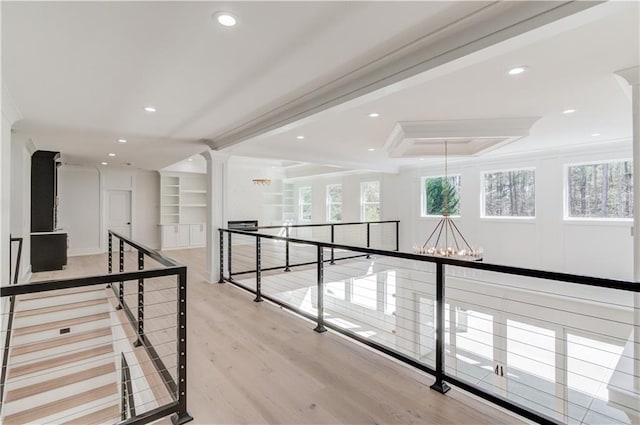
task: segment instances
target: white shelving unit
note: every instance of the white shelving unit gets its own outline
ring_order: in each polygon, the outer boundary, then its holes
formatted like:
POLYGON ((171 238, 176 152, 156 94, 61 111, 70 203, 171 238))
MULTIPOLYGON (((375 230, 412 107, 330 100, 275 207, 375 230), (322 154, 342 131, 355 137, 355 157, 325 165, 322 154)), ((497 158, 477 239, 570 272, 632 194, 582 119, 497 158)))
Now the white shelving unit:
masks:
POLYGON ((161 173, 160 197, 161 205, 161 250, 194 247, 203 247, 206 243, 206 176, 202 174, 188 173, 172 173, 161 173))

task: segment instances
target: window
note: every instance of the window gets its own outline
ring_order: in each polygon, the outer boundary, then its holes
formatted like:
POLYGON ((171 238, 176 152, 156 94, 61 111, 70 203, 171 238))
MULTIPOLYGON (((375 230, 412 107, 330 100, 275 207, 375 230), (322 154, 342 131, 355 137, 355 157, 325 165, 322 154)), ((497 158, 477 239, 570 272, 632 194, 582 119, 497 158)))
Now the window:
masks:
POLYGON ((340 221, 342 218, 342 184, 334 184, 332 185, 328 185, 326 189, 327 220, 328 221, 340 221))
POLYGON ((299 206, 299 219, 302 221, 310 221, 312 217, 312 188, 308 186, 304 187, 300 187, 299 190, 298 204, 299 206))
POLYGON ((577 218, 624 219, 633 217, 633 192, 632 165, 631 161, 617 161, 615 162, 572 165, 567 167, 566 180, 567 205, 566 206, 567 218, 577 218))
POLYGON ((488 217, 535 217, 535 169, 521 169, 519 170, 514 170, 490 172, 483 173, 483 216, 488 217))
POLYGON ((436 177, 424 177, 423 179, 422 216, 441 216, 446 212, 448 203, 448 211, 450 215, 460 215, 459 203, 460 183, 460 175, 454 175, 446 178, 442 176, 436 177))
POLYGON ((378 180, 373 182, 362 182, 360 187, 361 191, 361 221, 380 221, 380 184, 378 180))

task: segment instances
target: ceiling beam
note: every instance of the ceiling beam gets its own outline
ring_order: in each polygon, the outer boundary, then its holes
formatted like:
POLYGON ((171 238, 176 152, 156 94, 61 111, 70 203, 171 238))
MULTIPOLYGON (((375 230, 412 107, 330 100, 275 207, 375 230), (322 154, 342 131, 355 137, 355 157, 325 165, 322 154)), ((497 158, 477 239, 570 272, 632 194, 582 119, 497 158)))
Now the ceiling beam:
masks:
POLYGON ((375 60, 341 76, 318 88, 273 108, 257 117, 236 125, 231 129, 207 140, 208 145, 215 150, 225 149, 238 143, 275 130, 327 109, 362 96, 424 72, 464 56, 601 3, 601 1, 563 1, 559 2, 537 1, 505 2, 477 3, 472 11, 454 21, 445 22, 438 28, 425 28, 428 32, 375 60))

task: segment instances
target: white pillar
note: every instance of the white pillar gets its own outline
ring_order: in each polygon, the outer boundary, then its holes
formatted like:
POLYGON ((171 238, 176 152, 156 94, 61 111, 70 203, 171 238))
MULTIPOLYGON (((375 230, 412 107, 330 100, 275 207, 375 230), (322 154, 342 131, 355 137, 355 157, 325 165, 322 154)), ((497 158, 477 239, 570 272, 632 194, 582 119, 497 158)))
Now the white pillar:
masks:
MULTIPOLYGON (((616 74, 622 77, 631 85, 632 91, 632 104, 633 136, 632 140, 633 148, 633 196, 634 204, 633 245, 634 273, 633 277, 635 282, 640 282, 640 67, 637 66, 616 72, 616 74)), ((640 392, 640 293, 634 293, 634 319, 633 338, 634 344, 633 349, 634 369, 633 367, 634 378, 634 388, 635 392, 640 392)), ((640 397, 638 397, 639 402, 635 408, 640 411, 640 397)))
POLYGON ((207 280, 211 283, 218 282, 220 273, 219 262, 220 251, 219 246, 219 228, 226 228, 227 210, 227 177, 228 155, 211 150, 201 154, 207 160, 207 210, 206 233, 206 244, 207 248, 206 257, 206 262, 207 280))

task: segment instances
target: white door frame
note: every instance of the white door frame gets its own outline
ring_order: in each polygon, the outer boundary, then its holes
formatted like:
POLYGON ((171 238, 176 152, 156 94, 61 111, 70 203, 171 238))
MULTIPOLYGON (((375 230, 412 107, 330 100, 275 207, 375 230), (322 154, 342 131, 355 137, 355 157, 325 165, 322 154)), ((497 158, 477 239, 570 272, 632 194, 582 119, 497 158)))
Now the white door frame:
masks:
POLYGON ((130 219, 131 217, 130 226, 130 237, 133 238, 134 232, 134 198, 134 194, 133 189, 129 188, 103 188, 103 206, 102 210, 103 234, 104 235, 103 240, 104 245, 103 252, 106 252, 108 249, 108 231, 109 221, 108 217, 109 203, 109 196, 111 192, 129 192, 130 196, 130 219))

